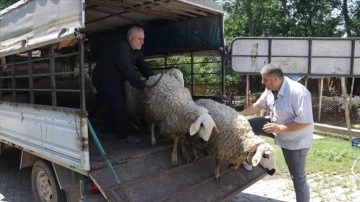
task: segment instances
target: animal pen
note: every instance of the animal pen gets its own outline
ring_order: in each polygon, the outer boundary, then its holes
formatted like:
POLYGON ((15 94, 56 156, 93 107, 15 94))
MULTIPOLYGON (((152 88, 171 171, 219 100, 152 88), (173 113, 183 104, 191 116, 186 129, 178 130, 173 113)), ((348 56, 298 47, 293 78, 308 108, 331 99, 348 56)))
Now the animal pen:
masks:
POLYGON ((315 129, 323 131, 338 133, 348 136, 350 141, 354 137, 360 137, 360 130, 356 129, 360 121, 360 100, 359 93, 360 85, 359 81, 360 73, 360 39, 356 38, 290 38, 258 37, 254 38, 250 37, 241 37, 233 40, 231 46, 231 66, 234 71, 246 75, 246 94, 245 98, 248 100, 250 96, 250 75, 258 75, 262 67, 269 63, 276 63, 280 64, 285 74, 294 79, 298 80, 306 86, 313 95, 313 112, 315 124, 315 129))

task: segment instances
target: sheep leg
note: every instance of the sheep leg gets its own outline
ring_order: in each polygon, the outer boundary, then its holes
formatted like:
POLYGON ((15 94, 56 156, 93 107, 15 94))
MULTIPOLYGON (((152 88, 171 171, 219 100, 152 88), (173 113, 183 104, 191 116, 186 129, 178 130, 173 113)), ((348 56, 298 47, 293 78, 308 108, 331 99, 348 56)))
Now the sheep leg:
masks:
POLYGON ((192 153, 194 157, 194 162, 195 162, 199 159, 196 148, 194 144, 191 144, 192 153))
POLYGON ((177 165, 177 148, 179 140, 179 136, 175 136, 174 141, 174 143, 172 155, 172 163, 173 165, 177 165))
POLYGON ((229 164, 228 168, 231 170, 235 170, 238 169, 239 165, 240 167, 240 163, 232 163, 234 164, 229 164))
POLYGON ((154 132, 155 134, 154 130, 155 132, 155 124, 153 123, 152 122, 150 126, 151 136, 151 140, 152 146, 156 146, 156 141, 155 136, 154 132))
POLYGON ((194 157, 194 162, 198 160, 199 157, 198 156, 197 151, 195 145, 191 139, 187 136, 187 138, 189 141, 193 157, 194 157))
POLYGON ((219 182, 220 180, 220 168, 219 170, 220 159, 217 158, 215 159, 216 163, 214 173, 214 175, 215 181, 219 182))
POLYGON ((190 162, 190 158, 187 152, 187 150, 185 146, 184 139, 185 138, 181 138, 180 142, 181 141, 182 150, 182 154, 184 159, 187 160, 188 164, 190 162))

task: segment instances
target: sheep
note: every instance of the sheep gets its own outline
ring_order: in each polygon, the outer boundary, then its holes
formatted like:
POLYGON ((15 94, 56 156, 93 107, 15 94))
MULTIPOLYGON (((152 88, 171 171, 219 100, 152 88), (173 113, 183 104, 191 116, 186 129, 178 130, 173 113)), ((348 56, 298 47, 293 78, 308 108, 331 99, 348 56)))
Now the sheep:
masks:
POLYGON ((179 69, 175 68, 170 68, 172 69, 168 69, 163 75, 163 77, 160 81, 159 78, 160 74, 154 75, 148 78, 147 82, 146 80, 147 86, 152 85, 154 85, 155 82, 158 82, 157 86, 165 86, 168 88, 172 88, 172 86, 177 86, 184 87, 184 83, 183 74, 179 69))
MULTIPOLYGON (((143 90, 138 89, 133 87, 127 80, 125 83, 125 88, 126 106, 127 112, 129 119, 130 125, 136 130, 141 132, 145 129, 141 128, 145 121, 145 116, 143 100, 144 96, 143 94, 143 90)), ((161 83, 155 85, 169 85, 184 86, 183 74, 180 70, 175 68, 171 68, 164 73, 165 77, 170 77, 166 79, 169 83, 165 83, 161 84, 161 83)), ((153 77, 149 78, 147 82, 149 85, 154 83, 158 80, 158 76, 153 77)), ((156 144, 155 137, 151 138, 154 146, 156 144)), ((161 82, 162 78, 158 81, 161 82)))
POLYGON ((143 90, 134 87, 128 82, 130 81, 126 81, 124 87, 125 85, 125 87, 126 109, 129 120, 129 124, 136 130, 141 132, 142 131, 143 131, 142 127, 141 127, 145 120, 144 110, 143 105, 143 90))
MULTIPOLYGON (((179 140, 181 141, 183 155, 185 159, 189 160, 183 141, 183 137, 188 131, 191 136, 198 133, 201 138, 206 141, 209 139, 213 129, 217 130, 217 128, 214 121, 208 113, 208 110, 204 107, 199 106, 195 104, 188 89, 180 85, 173 85, 174 77, 164 74, 164 75, 160 82, 155 86, 146 91, 144 99, 145 115, 150 127, 152 139, 152 143, 154 144, 154 125, 158 126, 159 132, 173 139, 174 143, 171 160, 173 165, 177 165, 177 148, 179 140)), ((158 77, 158 75, 154 75, 146 81, 146 85, 151 85, 158 77)))
POLYGON ((225 160, 230 162, 229 168, 233 170, 238 168, 243 162, 250 162, 252 166, 256 166, 260 163, 266 170, 269 175, 273 175, 275 172, 275 151, 273 147, 258 136, 254 134, 251 126, 247 119, 235 110, 228 106, 209 99, 200 99, 196 101, 197 105, 205 107, 209 110, 209 113, 213 118, 220 132, 211 134, 209 141, 204 146, 207 153, 215 158, 216 164, 214 175, 216 181, 219 181, 220 177, 219 166, 220 160, 225 160))

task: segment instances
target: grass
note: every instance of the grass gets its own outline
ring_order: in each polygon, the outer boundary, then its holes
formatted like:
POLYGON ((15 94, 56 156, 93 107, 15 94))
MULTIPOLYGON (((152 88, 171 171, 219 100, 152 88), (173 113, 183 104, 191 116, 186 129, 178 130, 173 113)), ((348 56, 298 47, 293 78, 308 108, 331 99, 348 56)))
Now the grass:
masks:
MULTIPOLYGON (((308 155, 306 171, 307 171, 307 178, 310 188, 313 192, 312 197, 314 197, 320 201, 326 201, 333 200, 333 198, 327 198, 329 194, 327 193, 337 193, 338 195, 337 201, 357 201, 360 187, 360 148, 356 148, 352 146, 348 139, 346 139, 338 135, 334 136, 323 133, 318 135, 326 137, 322 139, 314 139, 313 143, 308 155), (341 188, 340 193, 338 188, 341 188)), ((274 144, 274 140, 270 138, 262 136, 266 141, 273 145, 276 150, 277 166, 276 164, 277 170, 275 177, 284 177, 284 175, 289 178, 289 173, 280 147, 274 144)))
MULTIPOLYGON (((338 137, 333 137, 326 134, 318 134, 326 138, 321 139, 314 139, 312 147, 309 152, 307 160, 307 165, 306 169, 308 174, 318 173, 321 172, 325 174, 332 175, 343 175, 347 176, 352 174, 351 169, 356 159, 360 157, 360 148, 352 147, 351 143, 346 139, 338 137)), ((273 145, 276 150, 277 162, 277 174, 280 175, 288 172, 287 166, 283 157, 283 155, 280 147, 274 144, 273 139, 266 137, 262 136, 265 140, 273 145)), ((354 167, 354 171, 360 178, 360 158, 354 167)))

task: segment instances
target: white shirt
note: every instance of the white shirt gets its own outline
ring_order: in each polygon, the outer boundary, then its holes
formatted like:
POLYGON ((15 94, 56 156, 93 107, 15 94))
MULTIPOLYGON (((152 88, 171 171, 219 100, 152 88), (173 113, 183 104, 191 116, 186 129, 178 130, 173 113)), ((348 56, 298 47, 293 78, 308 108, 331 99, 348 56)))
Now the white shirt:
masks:
POLYGON ((255 103, 261 108, 270 110, 270 118, 272 122, 279 124, 285 124, 293 122, 302 123, 312 123, 301 129, 296 131, 277 133, 275 137, 275 143, 281 147, 287 149, 292 150, 296 150, 304 148, 310 148, 312 143, 313 137, 313 133, 314 129, 312 107, 311 95, 309 91, 301 84, 285 76, 280 89, 277 94, 277 99, 275 99, 272 91, 266 89, 261 96, 255 103))

